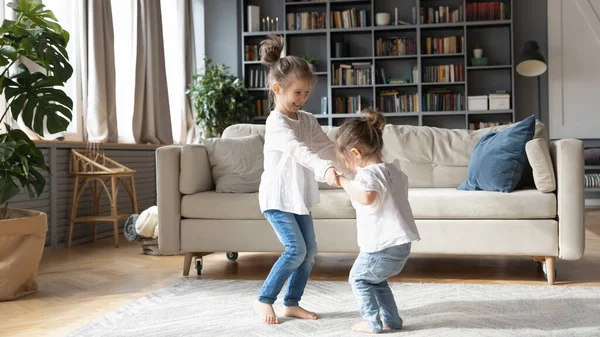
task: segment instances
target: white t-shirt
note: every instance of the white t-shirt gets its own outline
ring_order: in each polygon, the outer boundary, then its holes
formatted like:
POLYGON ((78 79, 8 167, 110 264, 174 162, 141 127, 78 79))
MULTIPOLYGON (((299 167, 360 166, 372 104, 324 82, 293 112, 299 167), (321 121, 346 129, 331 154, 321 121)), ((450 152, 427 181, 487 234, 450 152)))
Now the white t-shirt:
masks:
POLYGON ((408 177, 400 170, 398 160, 392 164, 386 163, 370 165, 364 168, 357 167, 356 177, 350 182, 357 188, 368 191, 375 191, 380 194, 372 205, 364 205, 352 200, 353 206, 356 210, 358 244, 362 252, 376 252, 394 246, 420 240, 419 235, 408 199, 408 177))
POLYGON ((298 120, 292 119, 279 111, 272 111, 266 121, 264 152, 264 168, 259 189, 259 200, 261 212, 268 210, 276 210, 305 215, 309 214, 312 206, 320 202, 320 197, 317 180, 324 183, 324 176, 328 168, 333 167, 335 159, 334 144, 323 130, 315 117, 310 113, 303 111, 297 111, 298 120))

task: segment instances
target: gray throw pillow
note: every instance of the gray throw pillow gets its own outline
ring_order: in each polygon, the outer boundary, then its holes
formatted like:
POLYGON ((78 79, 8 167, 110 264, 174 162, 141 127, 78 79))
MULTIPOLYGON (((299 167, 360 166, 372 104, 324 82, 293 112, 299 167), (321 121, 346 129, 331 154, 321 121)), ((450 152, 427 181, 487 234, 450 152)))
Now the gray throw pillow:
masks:
POLYGON ((216 192, 229 193, 249 193, 258 192, 261 177, 263 170, 263 145, 262 138, 258 135, 253 135, 237 138, 213 138, 201 140, 207 150, 212 171, 212 175, 216 188, 216 192))

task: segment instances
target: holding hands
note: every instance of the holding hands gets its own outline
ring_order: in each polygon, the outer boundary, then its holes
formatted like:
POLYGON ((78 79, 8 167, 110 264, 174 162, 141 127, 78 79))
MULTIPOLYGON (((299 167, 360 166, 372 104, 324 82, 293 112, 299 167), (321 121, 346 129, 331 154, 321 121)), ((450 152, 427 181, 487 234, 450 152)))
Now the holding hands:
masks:
POLYGON ((326 172, 325 176, 327 184, 331 186, 338 187, 342 187, 341 185, 340 178, 344 178, 344 174, 333 167, 330 167, 326 172))

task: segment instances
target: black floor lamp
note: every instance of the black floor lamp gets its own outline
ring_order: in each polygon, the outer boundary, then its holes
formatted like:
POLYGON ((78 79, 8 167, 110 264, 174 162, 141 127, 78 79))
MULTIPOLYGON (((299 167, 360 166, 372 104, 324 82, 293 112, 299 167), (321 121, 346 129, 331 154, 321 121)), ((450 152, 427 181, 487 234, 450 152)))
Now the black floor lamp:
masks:
POLYGON ((541 75, 545 73, 547 69, 546 61, 541 52, 538 43, 530 40, 525 43, 524 49, 520 56, 518 66, 517 64, 516 70, 520 75, 528 77, 537 77, 538 87, 537 89, 538 93, 538 114, 536 118, 541 121, 541 75))

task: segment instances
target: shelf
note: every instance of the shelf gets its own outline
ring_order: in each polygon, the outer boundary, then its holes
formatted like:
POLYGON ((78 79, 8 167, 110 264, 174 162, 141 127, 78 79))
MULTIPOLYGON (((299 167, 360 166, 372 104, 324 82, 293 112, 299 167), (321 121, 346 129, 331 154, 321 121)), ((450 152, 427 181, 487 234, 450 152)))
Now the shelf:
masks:
POLYGON ((329 3, 333 5, 336 4, 362 4, 360 3, 366 4, 370 4, 371 2, 371 0, 329 0, 329 3))
POLYGON ((469 27, 478 27, 484 26, 482 27, 489 26, 501 26, 510 25, 512 22, 512 20, 491 20, 489 21, 474 21, 466 22, 465 25, 469 27))
POLYGON ((405 59, 413 59, 418 57, 418 55, 395 55, 393 56, 375 56, 374 58, 377 60, 386 60, 405 59))
POLYGON ((600 188, 584 188, 584 191, 587 192, 600 192, 600 188))
POLYGON ((325 72, 316 72, 312 74, 315 74, 313 75, 320 76, 325 76, 329 73, 325 72))
MULTIPOLYGON (((329 115, 327 114, 313 114, 314 117, 318 119, 324 119, 329 117, 329 115)), ((266 120, 268 116, 254 116, 253 119, 256 120, 266 120)))
POLYGON ((464 53, 454 53, 450 54, 422 54, 421 57, 424 58, 433 58, 440 57, 438 58, 447 57, 464 57, 464 53))
POLYGON ((283 35, 284 33, 284 31, 261 31, 257 32, 245 32, 244 31, 243 36, 264 36, 266 37, 268 35, 283 35))
POLYGON ((331 88, 334 89, 351 89, 356 88, 354 89, 367 88, 371 88, 374 86, 372 85, 331 85, 331 88))
POLYGON ((464 116, 466 113, 466 111, 426 111, 422 112, 423 117, 424 116, 448 116, 452 115, 459 116, 464 116))
POLYGON ((457 85, 463 85, 466 83, 461 81, 462 82, 423 82, 422 85, 425 86, 445 86, 452 85, 450 86, 457 85))
POLYGON ((328 2, 326 1, 306 1, 304 2, 285 2, 285 5, 288 6, 309 6, 320 5, 324 5, 328 2))
POLYGON ((268 88, 246 88, 247 91, 264 91, 268 90, 268 88))
POLYGON ((374 86, 380 88, 393 87, 403 87, 418 86, 418 83, 399 83, 395 84, 377 84, 374 86))
POLYGON ((261 61, 244 61, 244 64, 248 64, 250 65, 257 64, 261 64, 261 61))
POLYGON ((490 115, 499 114, 505 114, 512 113, 515 111, 511 109, 507 110, 470 110, 469 109, 468 114, 473 115, 482 115, 486 114, 490 115))
POLYGON ((487 65, 485 66, 468 66, 467 69, 470 70, 487 70, 506 69, 512 69, 512 66, 510 65, 487 65))
POLYGON ((600 165, 585 165, 584 168, 586 170, 600 170, 600 165))
POLYGON ((287 30, 286 29, 285 34, 290 35, 307 35, 316 34, 314 35, 321 34, 325 34, 327 33, 327 29, 309 29, 305 30, 287 30))
POLYGON ((335 58, 331 58, 331 61, 356 61, 371 60, 374 58, 370 56, 366 56, 364 57, 351 57, 335 58))
POLYGON ((405 30, 412 30, 416 29, 419 25, 414 25, 410 24, 412 25, 397 25, 379 26, 375 26, 374 25, 373 30, 378 31, 386 31, 405 30))
POLYGON ((331 28, 330 31, 332 33, 338 33, 357 32, 371 32, 373 29, 373 27, 369 26, 367 27, 362 27, 342 28, 331 28))
POLYGON ((426 24, 422 24, 421 23, 420 28, 426 29, 445 28, 455 28, 462 27, 464 26, 464 22, 459 22, 455 23, 438 23, 426 24))
POLYGON ((386 117, 418 117, 420 113, 416 112, 386 112, 382 114, 386 117))

